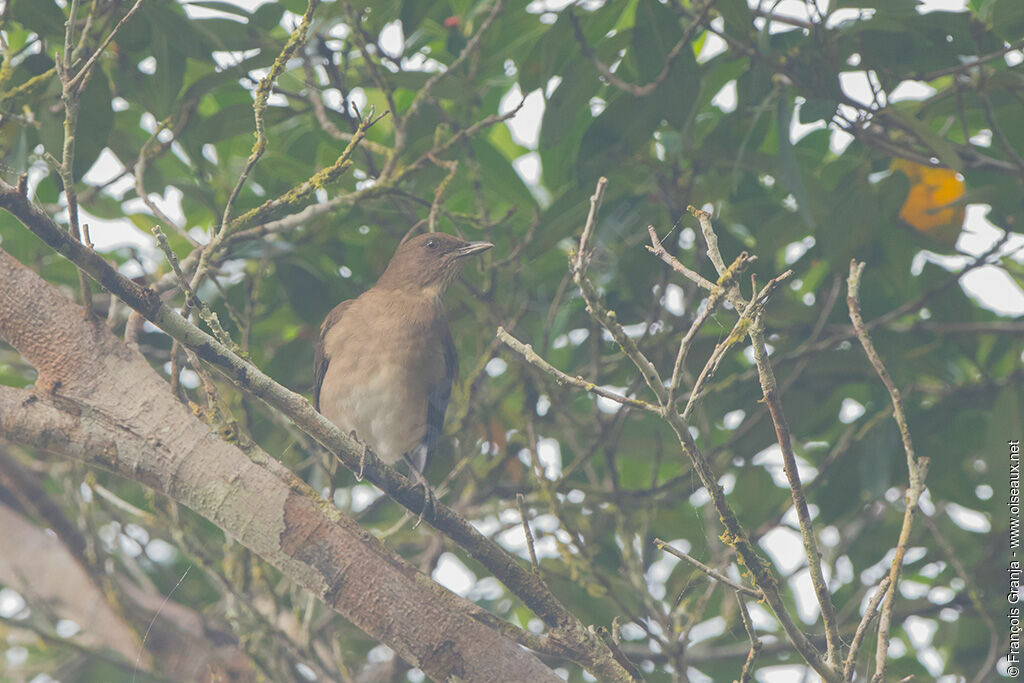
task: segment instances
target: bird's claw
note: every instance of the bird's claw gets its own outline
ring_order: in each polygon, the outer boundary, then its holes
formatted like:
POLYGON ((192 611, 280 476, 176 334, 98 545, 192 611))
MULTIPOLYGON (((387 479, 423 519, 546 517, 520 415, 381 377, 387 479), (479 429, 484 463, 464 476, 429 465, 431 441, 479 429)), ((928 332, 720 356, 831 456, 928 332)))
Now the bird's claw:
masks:
POLYGON ((364 443, 360 458, 359 471, 355 474, 357 481, 361 482, 364 477, 366 462, 371 453, 368 445, 364 443))
POLYGON ((424 492, 424 497, 422 506, 416 522, 411 529, 415 530, 422 522, 425 516, 429 519, 433 519, 436 511, 436 497, 428 481, 417 470, 413 470, 418 476, 414 488, 418 488, 422 487, 424 492))

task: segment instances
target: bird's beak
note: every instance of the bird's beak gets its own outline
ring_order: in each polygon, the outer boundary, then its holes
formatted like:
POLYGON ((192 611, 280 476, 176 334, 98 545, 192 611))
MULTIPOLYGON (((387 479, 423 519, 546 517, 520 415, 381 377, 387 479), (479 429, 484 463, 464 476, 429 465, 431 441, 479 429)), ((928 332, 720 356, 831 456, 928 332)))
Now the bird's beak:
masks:
POLYGON ((459 257, 463 257, 478 254, 490 249, 494 246, 492 243, 481 241, 470 242, 459 248, 454 250, 454 254, 459 257))

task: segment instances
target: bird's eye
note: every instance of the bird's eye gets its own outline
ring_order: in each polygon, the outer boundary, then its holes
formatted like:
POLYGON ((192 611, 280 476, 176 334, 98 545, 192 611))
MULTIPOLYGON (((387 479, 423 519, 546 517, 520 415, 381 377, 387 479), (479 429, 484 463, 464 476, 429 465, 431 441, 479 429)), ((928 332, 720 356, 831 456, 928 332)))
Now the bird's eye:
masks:
POLYGON ((432 240, 428 240, 425 244, 426 248, 429 249, 433 250, 437 248, 438 244, 437 240, 431 239, 432 240))

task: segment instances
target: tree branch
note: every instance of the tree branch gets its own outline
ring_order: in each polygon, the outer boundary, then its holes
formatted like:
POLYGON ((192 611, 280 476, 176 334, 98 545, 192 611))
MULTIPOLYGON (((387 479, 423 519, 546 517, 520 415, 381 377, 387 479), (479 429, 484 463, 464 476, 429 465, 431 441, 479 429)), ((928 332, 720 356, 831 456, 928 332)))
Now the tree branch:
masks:
POLYGON ((452 675, 473 679, 506 680, 524 675, 544 681, 555 677, 537 660, 478 621, 478 607, 442 589, 329 504, 280 463, 255 447, 247 454, 214 433, 171 395, 166 384, 140 355, 127 350, 105 327, 92 327, 75 313, 79 310, 27 268, 0 251, 0 277, 6 283, 0 295, 0 333, 50 380, 34 391, 0 387, 0 425, 7 438, 81 460, 135 480, 179 501, 216 524, 376 639, 383 641, 434 678, 445 679, 452 675), (381 604, 378 593, 367 586, 387 584, 390 599, 381 604))
POLYGON ((851 320, 859 340, 869 360, 889 393, 893 407, 893 414, 898 426, 906 455, 909 477, 909 486, 905 496, 906 508, 894 558, 889 571, 891 587, 883 605, 879 625, 879 634, 876 652, 876 671, 872 679, 873 683, 880 683, 885 680, 890 632, 895 597, 898 591, 900 574, 915 515, 918 509, 920 495, 924 492, 929 457, 916 457, 900 393, 870 339, 861 314, 859 299, 860 280, 865 264, 852 260, 850 266, 847 301, 851 320))
MULTIPOLYGON (((163 302, 154 290, 142 287, 118 273, 97 254, 74 240, 15 188, 0 180, 0 208, 5 208, 45 242, 82 268, 102 285, 147 319, 222 373, 239 388, 285 414, 299 427, 333 453, 354 473, 363 470, 367 479, 413 513, 418 514, 424 502, 421 489, 393 469, 379 462, 369 463, 363 468, 361 463, 362 447, 316 411, 305 398, 281 386, 205 332, 190 323, 163 302)), ((542 580, 499 546, 479 533, 467 520, 447 506, 437 503, 429 523, 461 546, 500 580, 544 621, 588 670, 609 680, 631 680, 635 677, 625 669, 621 660, 597 634, 590 631, 556 599, 542 580)), ((53 376, 56 380, 66 368, 48 367, 49 360, 44 356, 36 366, 42 378, 53 376)))

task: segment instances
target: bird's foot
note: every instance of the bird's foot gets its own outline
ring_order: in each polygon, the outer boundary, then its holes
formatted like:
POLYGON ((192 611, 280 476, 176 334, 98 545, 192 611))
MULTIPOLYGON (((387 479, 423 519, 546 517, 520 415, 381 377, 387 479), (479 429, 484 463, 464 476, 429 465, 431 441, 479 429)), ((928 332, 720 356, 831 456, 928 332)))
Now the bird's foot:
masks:
POLYGON ((356 475, 357 481, 363 481, 366 463, 368 459, 373 457, 370 451, 368 444, 364 443, 360 459, 360 464, 358 473, 356 475))
POLYGON ((354 430, 350 432, 350 437, 362 444, 362 451, 360 456, 358 472, 354 472, 357 482, 361 482, 364 477, 365 468, 368 460, 370 460, 374 457, 368 444, 359 440, 354 430))
POLYGON ((414 488, 423 488, 424 494, 423 504, 416 522, 412 528, 415 529, 421 524, 425 516, 429 519, 433 519, 436 511, 436 497, 431 486, 423 474, 414 468, 412 470, 416 483, 414 488))

